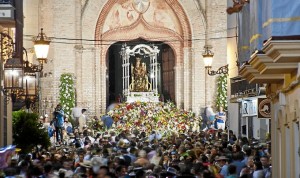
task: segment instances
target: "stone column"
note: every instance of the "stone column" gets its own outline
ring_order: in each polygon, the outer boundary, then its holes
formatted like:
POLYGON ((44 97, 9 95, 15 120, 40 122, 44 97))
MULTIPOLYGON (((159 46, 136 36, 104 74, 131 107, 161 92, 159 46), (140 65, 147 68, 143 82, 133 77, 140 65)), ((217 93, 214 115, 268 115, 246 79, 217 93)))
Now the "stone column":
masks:
POLYGON ((184 89, 183 87, 184 93, 184 109, 187 110, 191 109, 192 99, 193 95, 192 94, 192 68, 191 70, 192 62, 192 48, 188 47, 185 47, 183 51, 184 52, 183 56, 184 56, 183 60, 184 64, 184 68, 183 72, 184 78, 184 89))
POLYGON ((100 52, 101 55, 99 59, 100 61, 99 60, 100 67, 99 65, 100 72, 99 70, 100 87, 101 85, 100 89, 101 97, 100 95, 101 111, 102 113, 106 111, 107 95, 107 93, 109 89, 107 85, 107 80, 106 76, 107 70, 107 61, 106 54, 107 52, 109 47, 107 46, 100 46, 101 51, 100 52))
POLYGON ((101 81, 100 78, 101 77, 100 74, 101 69, 100 68, 100 59, 101 61, 100 48, 98 47, 96 47, 94 52, 95 64, 95 97, 95 105, 96 115, 98 116, 103 113, 103 112, 105 109, 105 107, 103 107, 103 103, 101 101, 102 98, 101 93, 101 88, 106 88, 106 86, 102 86, 100 82, 101 81))
POLYGON ((177 63, 174 68, 175 74, 175 98, 176 96, 175 101, 176 103, 178 108, 183 108, 184 102, 184 98, 183 94, 184 96, 183 89, 184 84, 183 71, 183 64, 177 63))
POLYGON ((83 96, 82 91, 82 73, 82 55, 83 51, 82 48, 75 48, 75 58, 76 62, 75 63, 75 78, 76 96, 76 101, 75 105, 78 106, 79 104, 79 103, 83 102, 82 100, 83 96))
MULTIPOLYGON (((75 106, 79 106, 77 105, 82 102, 82 59, 83 46, 81 40, 76 40, 75 50, 75 81, 76 95, 75 102, 75 106)), ((81 8, 82 8, 81 4, 81 0, 75 0, 75 35, 76 39, 81 39, 82 37, 82 27, 81 8)))

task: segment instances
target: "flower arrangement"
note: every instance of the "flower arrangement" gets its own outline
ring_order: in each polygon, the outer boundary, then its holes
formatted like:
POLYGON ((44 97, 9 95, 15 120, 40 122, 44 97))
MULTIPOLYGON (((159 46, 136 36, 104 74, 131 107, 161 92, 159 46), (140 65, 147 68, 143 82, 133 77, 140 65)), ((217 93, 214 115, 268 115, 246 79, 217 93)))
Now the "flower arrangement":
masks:
POLYGON ((176 132, 177 133, 186 133, 188 130, 199 131, 202 119, 200 116, 196 116, 195 113, 176 108, 174 104, 170 102, 166 103, 158 102, 160 103, 148 102, 135 102, 133 103, 122 103, 118 104, 111 110, 107 114, 111 116, 114 120, 113 129, 119 132, 126 130, 129 131, 137 130, 142 131, 149 133, 154 130, 162 133, 169 134, 176 132))
POLYGON ((216 106, 218 109, 221 105, 223 107, 226 112, 228 104, 227 101, 227 75, 225 74, 222 75, 220 75, 217 79, 217 91, 216 102, 216 106))
POLYGON ((74 83, 74 79, 73 75, 69 73, 64 73, 66 74, 62 74, 60 78, 59 94, 60 104, 61 104, 66 115, 70 117, 72 108, 75 106, 75 92, 74 83))

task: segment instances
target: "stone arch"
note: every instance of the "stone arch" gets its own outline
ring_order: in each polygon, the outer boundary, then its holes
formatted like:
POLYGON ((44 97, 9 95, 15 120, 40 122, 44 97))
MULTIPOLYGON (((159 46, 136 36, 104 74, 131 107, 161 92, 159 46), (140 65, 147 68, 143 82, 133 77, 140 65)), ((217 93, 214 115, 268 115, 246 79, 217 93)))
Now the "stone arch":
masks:
POLYGON ((110 10, 117 1, 118 0, 109 0, 104 6, 100 14, 96 25, 95 34, 96 45, 101 45, 101 42, 105 41, 106 47, 102 48, 101 55, 102 57, 106 53, 110 45, 118 41, 127 41, 134 40, 140 38, 147 40, 156 41, 168 41, 164 43, 169 45, 173 50, 175 54, 176 63, 180 63, 182 58, 183 54, 182 48, 187 47, 191 47, 191 39, 192 37, 190 24, 187 16, 183 8, 180 3, 176 0, 166 0, 166 2, 172 9, 176 14, 180 24, 181 24, 181 32, 180 34, 166 28, 154 27, 147 23, 141 14, 140 14, 138 19, 132 25, 118 28, 103 33, 103 29, 106 18, 110 10), (142 29, 142 31, 136 33, 136 28, 142 29), (131 35, 124 36, 124 32, 131 35))
MULTIPOLYGON (((100 66, 106 66, 107 61, 106 60, 107 51, 112 44, 119 41, 129 41, 138 39, 142 39, 152 41, 161 41, 170 46, 174 53, 175 63, 175 80, 177 81, 175 85, 175 96, 176 103, 183 103, 183 80, 181 76, 183 75, 183 70, 181 67, 186 56, 186 52, 185 48, 192 48, 192 32, 190 23, 188 17, 183 8, 181 4, 176 0, 166 0, 163 2, 167 3, 168 9, 173 13, 173 17, 177 19, 173 22, 181 25, 177 26, 180 30, 172 30, 165 26, 157 26, 153 24, 147 22, 144 17, 143 14, 139 14, 137 19, 132 23, 125 25, 118 26, 107 30, 106 25, 106 19, 110 11, 118 0, 108 0, 106 4, 104 4, 102 9, 98 17, 95 29, 95 38, 96 42, 95 44, 100 50, 100 66)), ((101 69, 100 76, 105 76, 107 71, 107 67, 101 69)), ((102 98, 106 98, 106 90, 102 86, 102 98)), ((100 85, 105 86, 104 79, 100 79, 100 85)))
POLYGON ((105 56, 106 53, 111 44, 112 44, 118 41, 129 41, 134 40, 140 38, 146 40, 153 41, 153 39, 159 39, 159 41, 166 41, 165 43, 169 45, 173 50, 175 54, 175 59, 177 59, 176 63, 177 62, 181 62, 182 61, 178 61, 183 58, 183 40, 180 35, 175 33, 169 29, 152 27, 148 24, 147 23, 141 15, 139 18, 135 23, 130 26, 121 28, 117 30, 108 31, 101 35, 98 41, 105 41, 105 45, 102 48, 101 56, 105 56), (125 33, 129 35, 125 36, 124 35, 125 33), (142 31, 144 33, 139 33, 142 31))

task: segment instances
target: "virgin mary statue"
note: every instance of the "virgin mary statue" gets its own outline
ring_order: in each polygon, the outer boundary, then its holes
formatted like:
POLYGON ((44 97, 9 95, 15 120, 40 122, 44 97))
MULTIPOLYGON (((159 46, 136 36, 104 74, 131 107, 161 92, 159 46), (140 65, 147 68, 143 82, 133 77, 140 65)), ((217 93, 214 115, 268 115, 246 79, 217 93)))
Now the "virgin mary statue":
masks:
POLYGON ((148 92, 150 89, 150 84, 148 78, 147 72, 146 63, 142 62, 140 57, 136 57, 136 62, 134 67, 132 64, 131 69, 131 78, 130 91, 137 92, 148 92))

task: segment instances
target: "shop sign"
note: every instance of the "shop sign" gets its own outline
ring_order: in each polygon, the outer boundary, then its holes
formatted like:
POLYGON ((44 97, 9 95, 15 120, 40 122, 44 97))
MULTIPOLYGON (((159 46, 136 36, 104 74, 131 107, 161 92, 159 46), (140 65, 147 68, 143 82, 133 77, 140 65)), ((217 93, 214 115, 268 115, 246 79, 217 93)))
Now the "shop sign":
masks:
POLYGON ((242 117, 247 116, 253 116, 257 115, 257 99, 252 99, 254 100, 246 100, 242 101, 242 117))
POLYGON ((257 106, 258 112, 257 110, 258 114, 258 119, 271 119, 271 100, 267 98, 258 98, 258 108, 257 106))

